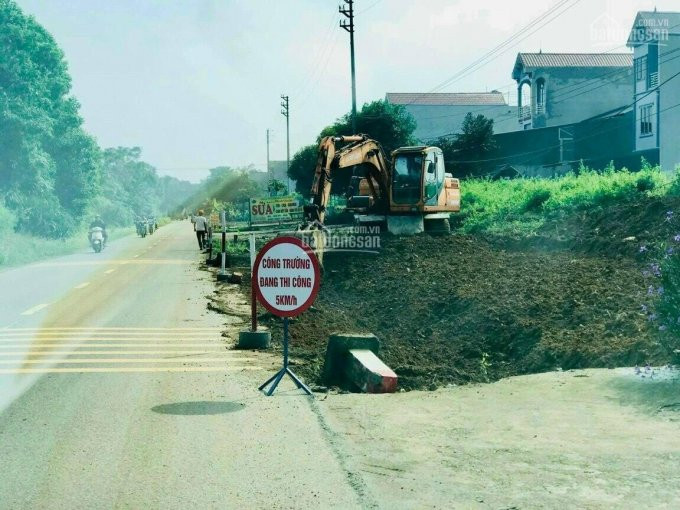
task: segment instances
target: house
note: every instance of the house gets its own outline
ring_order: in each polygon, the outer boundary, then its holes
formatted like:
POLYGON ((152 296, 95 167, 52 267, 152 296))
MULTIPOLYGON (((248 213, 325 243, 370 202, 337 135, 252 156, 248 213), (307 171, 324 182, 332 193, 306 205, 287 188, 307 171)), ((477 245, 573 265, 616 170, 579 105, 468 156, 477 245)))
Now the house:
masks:
POLYGON ((504 132, 518 129, 514 120, 514 109, 508 105, 502 93, 497 91, 478 93, 386 93, 386 99, 389 103, 401 105, 413 116, 417 124, 414 135, 420 142, 429 142, 442 136, 460 132, 461 126, 467 113, 470 112, 475 115, 481 114, 494 120, 494 132, 504 132))
POLYGON ((673 171, 680 163, 680 13, 670 12, 644 11, 637 14, 627 42, 634 52, 634 88, 632 101, 634 105, 635 121, 635 151, 640 152, 658 150, 660 166, 667 171, 673 171))
POLYGON ((518 53, 511 77, 517 82, 517 116, 520 129, 540 128, 577 123, 620 107, 629 103, 632 89, 633 57, 631 53, 600 53, 586 54, 537 52, 539 53, 518 53))

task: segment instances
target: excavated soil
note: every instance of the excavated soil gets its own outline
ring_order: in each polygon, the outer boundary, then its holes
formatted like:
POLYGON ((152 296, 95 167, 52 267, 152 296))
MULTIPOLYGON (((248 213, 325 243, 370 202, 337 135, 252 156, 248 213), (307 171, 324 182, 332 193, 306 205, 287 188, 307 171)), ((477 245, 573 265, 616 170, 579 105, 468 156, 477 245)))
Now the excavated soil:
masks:
MULTIPOLYGON (((674 226, 663 223, 665 212, 671 204, 659 199, 641 205, 589 211, 554 222, 550 226, 552 243, 534 239, 518 240, 455 235, 440 237, 425 235, 406 237, 383 236, 380 254, 326 254, 321 290, 314 307, 291 322, 291 353, 296 370, 310 382, 319 381, 328 336, 334 332, 372 332, 381 342, 380 357, 399 374, 399 386, 405 389, 434 388, 451 383, 484 382, 514 375, 561 369, 625 366, 669 361, 667 355, 655 340, 656 333, 641 310, 647 286, 640 270, 645 262, 637 254, 640 243, 663 239, 674 226)), ((262 313, 261 321, 272 328, 274 347, 280 347, 281 320, 262 313)), ((249 296, 249 279, 246 271, 242 291, 249 296)))
MULTIPOLYGON (((640 307, 646 289, 637 261, 626 258, 599 257, 571 252, 505 250, 488 241, 462 236, 434 237, 424 235, 400 238, 385 236, 380 254, 327 254, 320 294, 314 306, 291 323, 291 348, 297 371, 309 381, 318 382, 328 336, 334 332, 372 332, 381 342, 381 357, 400 376, 400 388, 434 388, 443 384, 489 381, 508 376, 556 369, 620 366, 662 361, 663 355, 640 307)), ((272 328, 274 341, 282 338, 280 321, 265 314, 260 319, 272 328)))

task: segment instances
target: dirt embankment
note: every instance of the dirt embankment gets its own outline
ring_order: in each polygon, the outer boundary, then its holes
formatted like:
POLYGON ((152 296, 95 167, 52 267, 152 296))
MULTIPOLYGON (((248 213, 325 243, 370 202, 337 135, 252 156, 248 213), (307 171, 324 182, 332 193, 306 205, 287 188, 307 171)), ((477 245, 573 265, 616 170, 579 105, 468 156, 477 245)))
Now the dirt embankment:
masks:
MULTIPOLYGON (((441 237, 422 235, 407 237, 383 236, 380 254, 327 254, 320 295, 312 309, 291 322, 292 356, 299 364, 295 369, 310 382, 318 381, 328 336, 333 332, 372 332, 381 340, 381 358, 398 373, 402 389, 433 388, 450 383, 491 381, 509 376, 557 369, 609 367, 669 361, 640 305, 645 301, 646 284, 641 269, 645 262, 637 253, 640 244, 661 241, 674 227, 663 219, 672 204, 660 198, 639 204, 596 209, 553 221, 543 234, 557 243, 542 243, 540 238, 518 240, 456 235, 441 237)), ((274 330, 274 343, 281 342, 280 320, 264 314, 263 321, 274 330)), ((248 277, 241 288, 249 295, 248 277)))

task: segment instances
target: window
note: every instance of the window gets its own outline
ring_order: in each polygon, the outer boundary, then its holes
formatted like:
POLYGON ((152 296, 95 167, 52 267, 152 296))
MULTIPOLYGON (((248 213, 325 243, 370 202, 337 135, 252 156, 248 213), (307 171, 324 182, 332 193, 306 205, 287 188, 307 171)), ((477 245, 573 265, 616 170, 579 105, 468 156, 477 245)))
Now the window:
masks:
POLYGON ((545 111, 545 81, 542 77, 536 81, 536 114, 543 114, 545 111))
POLYGON ((635 77, 636 81, 641 81, 646 80, 647 76, 647 56, 645 55, 634 60, 634 67, 635 77))
POLYGON ((640 136, 650 136, 653 132, 652 114, 653 108, 653 104, 648 104, 640 107, 640 136))

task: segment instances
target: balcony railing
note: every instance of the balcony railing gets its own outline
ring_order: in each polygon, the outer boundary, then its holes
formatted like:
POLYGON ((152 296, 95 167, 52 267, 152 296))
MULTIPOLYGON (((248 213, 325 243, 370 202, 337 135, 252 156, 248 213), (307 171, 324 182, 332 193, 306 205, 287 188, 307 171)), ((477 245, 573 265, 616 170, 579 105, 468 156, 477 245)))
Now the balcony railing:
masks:
POLYGON ((532 119, 531 118, 531 107, 529 106, 520 106, 518 109, 519 121, 521 122, 532 119))
POLYGON ((545 104, 543 103, 537 103, 535 109, 537 115, 541 115, 545 113, 545 104))
POLYGON ((648 84, 648 88, 654 88, 658 86, 659 84, 659 72, 649 73, 648 84))

